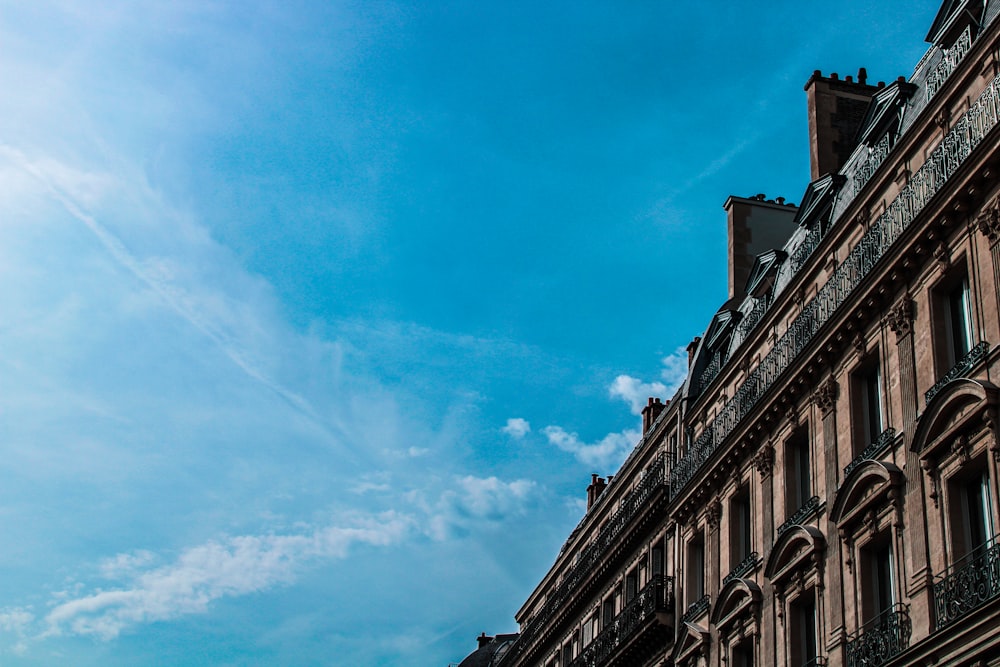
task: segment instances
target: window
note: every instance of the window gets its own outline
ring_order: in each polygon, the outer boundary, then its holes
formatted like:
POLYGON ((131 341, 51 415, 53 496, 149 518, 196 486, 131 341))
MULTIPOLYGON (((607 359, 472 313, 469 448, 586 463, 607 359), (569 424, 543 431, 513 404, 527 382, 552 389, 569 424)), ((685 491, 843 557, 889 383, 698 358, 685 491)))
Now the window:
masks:
POLYGON ((894 568, 891 545, 888 536, 882 536, 863 549, 861 561, 862 611, 865 622, 875 618, 891 609, 895 603, 894 584, 894 568))
POLYGON ((705 552, 703 535, 699 534, 688 544, 687 573, 687 586, 686 591, 688 595, 687 604, 691 604, 701 599, 705 593, 705 552))
POLYGON ((754 663, 753 656, 753 647, 752 642, 748 641, 733 647, 731 654, 731 659, 730 663, 732 667, 753 667, 754 663))
POLYGON ((983 471, 970 476, 953 480, 950 485, 953 543, 954 556, 957 560, 971 553, 991 540, 994 536, 993 514, 988 473, 983 471))
POLYGON ((658 546, 651 549, 651 561, 652 575, 654 576, 663 575, 664 570, 663 548, 658 546))
POLYGON ((602 607, 602 627, 607 628, 613 621, 615 617, 615 604, 613 596, 610 596, 604 600, 602 607))
POLYGON ((625 603, 626 605, 634 599, 638 592, 638 582, 637 571, 634 569, 625 576, 625 603))
POLYGON ((945 316, 947 326, 946 339, 948 369, 954 366, 972 349, 972 336, 970 310, 969 289, 967 277, 963 277, 946 293, 945 316))
POLYGON ((855 453, 860 453, 869 445, 878 441, 884 429, 882 397, 882 385, 879 359, 877 354, 864 363, 854 374, 852 378, 853 402, 853 410, 855 418, 855 453))
POLYGON ((733 497, 730 504, 730 567, 734 568, 747 558, 752 553, 752 542, 751 537, 752 529, 750 495, 747 487, 742 487, 733 497))
POLYGON ((974 344, 972 322, 971 297, 967 275, 963 273, 946 277, 934 290, 933 306, 936 310, 934 320, 935 352, 938 375, 942 375, 955 366, 970 352, 974 344))
POLYGON ((801 666, 815 664, 817 653, 816 610, 814 594, 811 590, 791 603, 789 630, 790 665, 801 666))
POLYGON ((804 427, 798 430, 786 443, 786 512, 789 517, 806 504, 812 496, 811 484, 810 449, 808 430, 804 427))
POLYGON ((598 633, 598 628, 599 616, 598 612, 594 612, 593 615, 584 622, 582 636, 582 646, 585 647, 591 643, 598 633))

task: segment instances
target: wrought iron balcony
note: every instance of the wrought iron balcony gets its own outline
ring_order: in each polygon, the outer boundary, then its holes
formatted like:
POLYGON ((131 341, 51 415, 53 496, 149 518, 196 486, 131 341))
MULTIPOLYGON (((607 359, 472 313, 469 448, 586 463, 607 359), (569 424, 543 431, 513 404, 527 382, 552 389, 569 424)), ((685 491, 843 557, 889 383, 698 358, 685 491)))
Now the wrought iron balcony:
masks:
POLYGON ((877 617, 864 625, 855 633, 848 636, 846 648, 846 667, 878 667, 904 651, 909 645, 912 627, 907 605, 895 604, 877 617))
POLYGON ((777 529, 776 536, 780 536, 785 532, 793 527, 801 524, 816 513, 819 508, 820 500, 818 496, 814 496, 809 499, 787 520, 777 529))
POLYGON ((929 100, 937 93, 971 48, 972 40, 970 27, 968 25, 950 49, 945 51, 942 59, 928 75, 926 82, 926 99, 929 100))
POLYGON ((682 616, 682 621, 687 622, 699 617, 707 612, 710 606, 710 596, 706 594, 701 598, 690 605, 682 616))
POLYGON ((609 624, 604 627, 567 667, 599 667, 603 665, 629 641, 643 625, 654 618, 657 612, 670 611, 673 603, 673 578, 656 574, 645 587, 622 610, 609 624))
POLYGON ((863 163, 860 164, 855 171, 852 180, 853 195, 857 195, 878 169, 888 156, 890 149, 890 134, 887 132, 885 136, 873 146, 870 147, 869 152, 863 163))
POLYGON ((936 394, 940 392, 943 387, 953 380, 966 376, 972 369, 987 357, 990 347, 988 343, 984 341, 979 343, 975 346, 964 356, 934 385, 925 394, 925 403, 929 404, 936 394))
POLYGON ((940 629, 960 619, 1000 595, 1000 544, 994 539, 989 541, 935 577, 934 590, 936 629, 940 629))
POLYGON ((662 454, 655 458, 640 483, 620 501, 619 508, 602 528, 594 541, 581 551, 574 565, 570 568, 560 583, 548 596, 545 605, 522 628, 519 637, 500 661, 500 665, 514 664, 515 658, 526 650, 549 626, 557 617, 559 612, 572 598, 575 592, 597 564, 614 545, 618 544, 625 530, 637 516, 648 508, 648 501, 658 489, 662 489, 665 484, 665 468, 662 454))
POLYGON ((770 298, 768 294, 754 299, 754 304, 751 310, 744 315, 736 327, 738 334, 740 340, 744 340, 763 318, 770 304, 770 298))
POLYGON ((896 435, 896 430, 890 427, 883 431, 875 441, 870 444, 843 469, 844 479, 859 465, 865 461, 872 460, 888 448, 895 439, 896 435))
POLYGON ((756 568, 760 561, 760 555, 755 551, 752 552, 738 564, 732 570, 722 581, 722 587, 724 587, 732 580, 742 577, 756 568))
POLYGON ((670 492, 675 495, 682 491, 711 456, 777 382, 813 339, 822 326, 831 319, 928 204, 958 170, 973 151, 1000 121, 1000 76, 993 80, 948 133, 850 252, 828 280, 806 304, 774 346, 742 383, 684 457, 671 469, 670 492))

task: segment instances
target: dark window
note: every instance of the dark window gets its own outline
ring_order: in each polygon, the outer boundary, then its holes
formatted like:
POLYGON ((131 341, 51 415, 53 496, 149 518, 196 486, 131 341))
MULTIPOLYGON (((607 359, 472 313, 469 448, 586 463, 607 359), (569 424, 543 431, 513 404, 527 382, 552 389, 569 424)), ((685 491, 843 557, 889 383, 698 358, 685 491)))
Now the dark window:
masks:
POLYGON ((786 445, 786 510, 789 517, 812 497, 811 480, 810 446, 807 428, 801 428, 789 439, 786 445))
POLYGON ((947 323, 946 340, 948 360, 948 368, 952 367, 972 349, 972 336, 970 310, 969 287, 967 278, 963 277, 946 295, 946 319, 947 323))
POLYGON ((857 454, 865 449, 868 445, 877 441, 884 429, 883 415, 881 377, 879 361, 877 357, 868 360, 853 376, 853 386, 855 394, 853 408, 855 414, 856 432, 855 450, 857 454))
POLYGON ((705 593, 705 552, 703 539, 700 534, 688 544, 687 574, 687 588, 688 604, 694 603, 703 597, 705 593))
POLYGON ((753 656, 753 648, 752 643, 748 641, 734 647, 732 651, 732 658, 731 663, 732 667, 753 667, 754 663, 753 656))
POLYGON ((625 576, 625 604, 627 604, 633 600, 637 594, 638 590, 638 579, 636 570, 633 570, 625 576))
POLYGON ((615 606, 613 597, 605 599, 602 606, 602 619, 603 627, 608 627, 613 622, 615 615, 615 606))
POLYGON ((749 490, 745 487, 740 489, 731 501, 730 518, 730 537, 731 567, 735 567, 750 555, 752 551, 752 531, 751 506, 749 490))
POLYGON ((789 641, 791 665, 803 666, 815 662, 817 655, 816 626, 816 611, 815 600, 812 590, 792 603, 790 611, 789 641))
POLYGON ((988 473, 984 472, 958 479, 951 483, 954 559, 959 559, 987 543, 994 537, 993 514, 988 473))
POLYGON ((889 610, 893 605, 895 600, 894 589, 894 570, 891 545, 888 538, 884 536, 862 550, 861 575, 863 614, 866 622, 889 610))

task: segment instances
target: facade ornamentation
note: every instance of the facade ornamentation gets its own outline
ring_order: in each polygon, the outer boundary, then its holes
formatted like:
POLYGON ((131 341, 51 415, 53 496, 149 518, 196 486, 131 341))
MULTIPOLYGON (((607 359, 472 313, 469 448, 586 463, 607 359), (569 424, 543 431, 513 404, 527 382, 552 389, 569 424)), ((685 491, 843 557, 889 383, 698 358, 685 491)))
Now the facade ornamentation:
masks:
POLYGON ((705 513, 705 520, 710 529, 714 531, 718 529, 720 524, 722 513, 722 505, 717 497, 708 503, 705 513))
POLYGON ((814 401, 824 417, 835 407, 839 393, 839 386, 832 376, 821 383, 814 394, 814 401))
POLYGON ((981 213, 974 218, 974 224, 980 233, 988 239, 991 244, 996 243, 1000 237, 1000 199, 994 198, 983 210, 981 213))
POLYGON ((753 460, 754 466, 762 478, 770 477, 772 473, 775 456, 775 452, 774 447, 769 444, 764 444, 755 456, 753 460))
POLYGON ((912 332, 913 325, 914 307, 912 298, 907 294, 902 297, 895 305, 890 308, 884 319, 885 323, 896 336, 897 341, 901 339, 912 332))

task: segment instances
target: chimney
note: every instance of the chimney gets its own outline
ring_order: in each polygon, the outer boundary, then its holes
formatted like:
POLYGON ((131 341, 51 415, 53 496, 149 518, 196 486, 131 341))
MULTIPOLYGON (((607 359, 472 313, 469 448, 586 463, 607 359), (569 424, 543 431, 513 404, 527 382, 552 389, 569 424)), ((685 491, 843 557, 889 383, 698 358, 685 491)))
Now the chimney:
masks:
POLYGON ((758 255, 773 249, 783 247, 796 228, 794 219, 798 208, 781 197, 770 200, 763 193, 747 198, 730 196, 724 205, 727 215, 728 251, 728 298, 742 297, 745 292, 746 283, 758 255))
POLYGON ((642 410, 642 434, 645 435, 649 430, 665 406, 662 402, 660 398, 649 397, 647 405, 642 410))
POLYGON ((851 76, 842 81, 836 72, 825 78, 820 70, 815 70, 805 86, 809 118, 811 180, 815 180, 826 174, 838 172, 855 148, 855 138, 871 99, 879 87, 867 85, 867 71, 860 68, 855 82, 851 76))
POLYGON ((589 510, 597 500, 606 487, 607 482, 596 474, 592 474, 592 479, 591 483, 587 488, 587 509, 589 510))
POLYGON ((699 344, 701 340, 701 336, 696 336, 688 345, 686 349, 688 356, 688 371, 690 375, 691 368, 694 358, 695 353, 699 344))
POLYGON ((478 644, 478 648, 482 648, 492 642, 494 638, 491 636, 487 636, 484 631, 477 639, 478 644))

